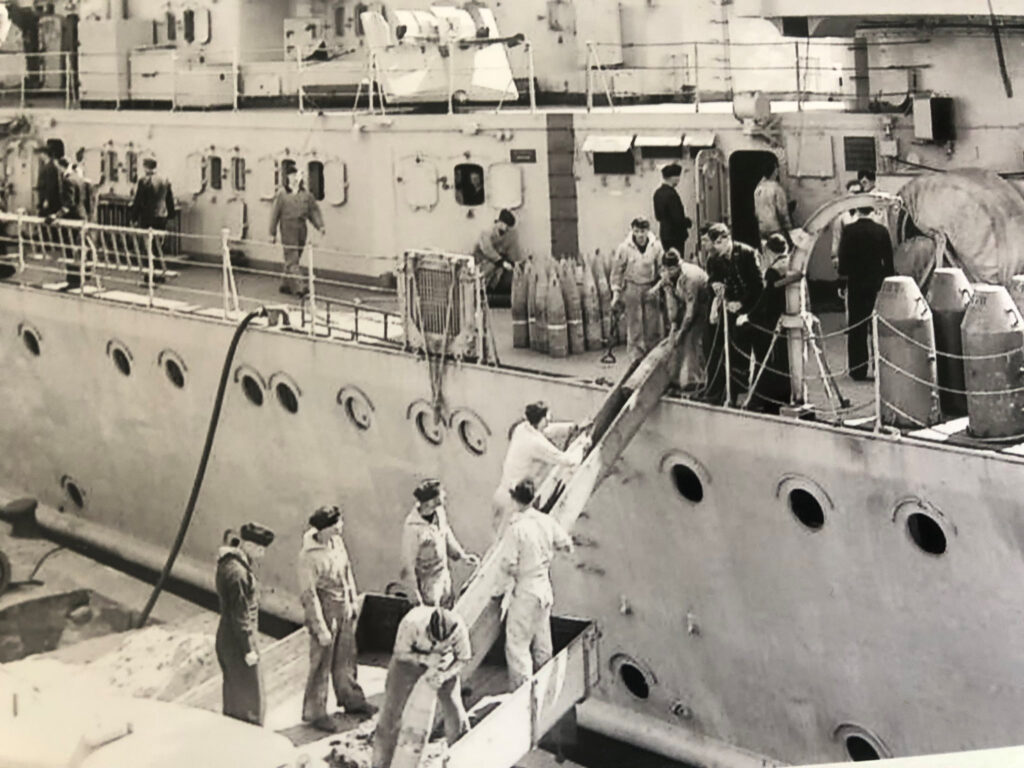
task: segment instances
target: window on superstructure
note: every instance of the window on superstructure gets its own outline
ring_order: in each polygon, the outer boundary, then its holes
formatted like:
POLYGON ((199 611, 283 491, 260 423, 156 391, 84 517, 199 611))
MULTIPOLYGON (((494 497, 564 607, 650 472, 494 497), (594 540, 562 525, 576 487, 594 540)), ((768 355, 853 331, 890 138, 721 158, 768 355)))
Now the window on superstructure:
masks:
POLYGON ((244 157, 234 157, 232 160, 232 170, 233 188, 237 191, 244 191, 246 187, 246 162, 244 157))
POLYGON ((334 15, 334 29, 336 34, 341 34, 344 26, 344 6, 340 5, 335 8, 334 15))
POLYGON ((168 42, 174 42, 177 38, 177 23, 175 15, 171 12, 167 12, 165 17, 166 21, 166 35, 168 42))
POLYGON ((195 41, 195 10, 185 10, 183 13, 183 36, 185 41, 190 43, 195 41))
POLYGON ((129 181, 134 184, 138 181, 138 153, 129 150, 126 155, 126 162, 129 181))
POLYGON ((104 178, 109 182, 118 182, 119 176, 118 157, 117 152, 112 150, 105 153, 105 169, 104 178))
POLYGON ((278 162, 276 175, 275 176, 276 187, 283 187, 285 175, 291 170, 297 167, 296 163, 293 159, 285 158, 278 162))
POLYGON ((207 165, 208 181, 210 189, 218 190, 222 188, 223 174, 222 159, 216 155, 211 155, 208 159, 207 165))
POLYGON ((355 6, 353 15, 355 20, 355 32, 356 36, 363 36, 365 33, 361 18, 361 14, 368 11, 368 6, 364 3, 359 3, 355 6))
POLYGON ((844 148, 844 163, 847 171, 876 171, 876 153, 875 138, 871 136, 847 136, 843 138, 844 148))
POLYGON ((636 173, 636 164, 635 153, 631 150, 623 152, 593 152, 593 159, 594 174, 599 175, 630 175, 636 173))
POLYGON ((463 163, 455 166, 453 176, 456 202, 461 205, 468 206, 474 206, 483 204, 485 200, 484 171, 479 164, 463 163))
POLYGON ((311 195, 318 201, 322 201, 325 196, 324 173, 324 164, 319 161, 310 161, 307 166, 307 188, 311 195))

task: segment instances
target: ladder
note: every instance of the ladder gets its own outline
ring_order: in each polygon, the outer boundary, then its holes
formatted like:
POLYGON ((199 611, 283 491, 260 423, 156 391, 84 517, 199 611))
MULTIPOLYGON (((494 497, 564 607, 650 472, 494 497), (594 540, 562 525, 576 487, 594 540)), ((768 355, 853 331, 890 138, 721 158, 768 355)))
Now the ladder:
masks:
MULTIPOLYGON (((551 516, 569 532, 594 493, 657 404, 671 380, 676 350, 670 339, 666 339, 644 358, 632 364, 609 393, 595 416, 591 432, 592 445, 579 466, 553 469, 541 486, 536 504, 550 509, 551 516)), ((489 549, 476 573, 467 583, 454 608, 469 626, 473 652, 473 658, 462 671, 463 678, 470 677, 501 633, 500 596, 507 579, 501 567, 504 537, 489 549)), ((405 709, 397 747, 391 768, 420 768, 425 744, 434 720, 436 693, 421 679, 413 690, 405 709)), ((585 436, 581 434, 568 449, 571 455, 583 456, 585 436)))

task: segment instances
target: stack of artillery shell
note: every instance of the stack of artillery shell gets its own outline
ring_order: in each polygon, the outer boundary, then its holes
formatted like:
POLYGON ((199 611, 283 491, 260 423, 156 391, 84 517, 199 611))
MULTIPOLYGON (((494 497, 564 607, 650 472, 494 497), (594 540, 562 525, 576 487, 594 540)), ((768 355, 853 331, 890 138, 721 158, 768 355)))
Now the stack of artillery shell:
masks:
POLYGON ((511 304, 513 347, 518 348, 529 348, 529 330, 528 283, 532 275, 532 265, 530 261, 516 263, 513 272, 511 295, 511 304))
POLYGON ((609 285, 610 258, 598 254, 556 260, 546 256, 534 257, 516 266, 513 273, 512 298, 513 346, 547 353, 555 357, 602 349, 609 339, 612 330, 611 291, 609 285))

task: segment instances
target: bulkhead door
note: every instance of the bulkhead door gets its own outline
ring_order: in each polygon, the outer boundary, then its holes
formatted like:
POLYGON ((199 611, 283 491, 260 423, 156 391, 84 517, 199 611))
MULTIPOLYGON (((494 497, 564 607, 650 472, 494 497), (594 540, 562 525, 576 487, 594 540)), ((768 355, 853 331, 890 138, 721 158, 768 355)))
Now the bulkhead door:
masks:
POLYGON ((5 158, 5 175, 9 190, 8 210, 13 211, 23 208, 30 213, 36 210, 35 191, 41 159, 35 152, 37 145, 34 141, 28 140, 9 144, 5 158))
POLYGON ((729 217, 727 179, 724 156, 721 151, 715 148, 709 148, 698 151, 695 163, 695 174, 697 209, 697 227, 707 224, 719 222, 727 222, 729 217))

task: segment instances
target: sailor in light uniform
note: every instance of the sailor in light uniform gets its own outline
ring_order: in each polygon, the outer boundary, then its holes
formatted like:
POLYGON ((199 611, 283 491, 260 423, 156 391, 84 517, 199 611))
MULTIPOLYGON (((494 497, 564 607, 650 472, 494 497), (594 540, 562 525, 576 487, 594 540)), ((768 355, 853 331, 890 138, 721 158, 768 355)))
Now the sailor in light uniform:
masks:
POLYGON ((661 260, 664 253, 661 243, 650 235, 650 224, 646 217, 640 216, 632 220, 630 235, 616 248, 610 277, 612 296, 612 310, 623 314, 626 324, 628 354, 634 359, 643 357, 658 344, 662 337, 662 321, 659 297, 648 292, 656 283, 661 260))
POLYGON ((328 688, 332 682, 337 704, 345 709, 346 714, 371 714, 377 710, 367 702, 363 691, 357 680, 357 651, 355 638, 358 615, 357 590, 348 555, 342 537, 342 517, 340 508, 334 505, 318 508, 309 519, 310 528, 304 536, 298 567, 298 576, 307 627, 310 634, 310 654, 309 675, 304 697, 302 719, 320 730, 335 732, 340 728, 327 714, 328 688))
POLYGON ((271 241, 276 242, 279 228, 283 252, 284 263, 280 293, 304 296, 308 291, 300 269, 300 260, 307 241, 307 220, 323 236, 325 229, 320 209, 313 195, 305 189, 297 170, 293 165, 284 168, 284 182, 274 199, 269 228, 271 241))
POLYGON ((534 496, 534 484, 526 479, 509 492, 516 508, 510 527, 502 564, 503 569, 514 581, 506 619, 506 658, 511 690, 515 690, 552 657, 552 643, 550 622, 553 597, 550 569, 556 551, 571 553, 574 545, 567 532, 552 517, 530 506, 534 496))
POLYGON ((463 619, 451 610, 420 605, 409 611, 399 624, 385 683, 385 698, 374 735, 372 768, 390 768, 397 744, 405 706, 417 682, 424 675, 429 686, 437 691, 448 746, 469 730, 469 720, 462 701, 460 672, 472 656, 469 632, 463 619))
POLYGON ((216 653, 223 677, 223 715, 259 725, 263 725, 266 705, 256 641, 258 622, 258 582, 253 571, 274 538, 274 533, 262 525, 250 522, 241 527, 239 546, 222 546, 218 556, 216 572, 216 589, 219 601, 220 618, 216 635, 216 653))
POLYGON ((515 426, 511 434, 509 446, 504 462, 501 479, 492 499, 494 516, 492 525, 496 535, 500 536, 507 525, 515 506, 510 502, 508 494, 510 489, 522 480, 529 479, 537 486, 541 483, 551 466, 573 466, 580 463, 555 446, 552 440, 564 441, 572 431, 585 428, 589 424, 577 425, 570 422, 554 424, 550 423, 548 406, 543 402, 534 402, 525 407, 526 420, 515 426))
POLYGON ((437 606, 451 607, 454 601, 451 575, 448 562, 449 558, 463 561, 472 567, 479 565, 479 558, 474 554, 466 552, 449 525, 444 505, 445 494, 439 480, 424 480, 413 492, 416 503, 405 520, 402 541, 403 565, 401 580, 412 586, 411 595, 415 603, 437 606))

